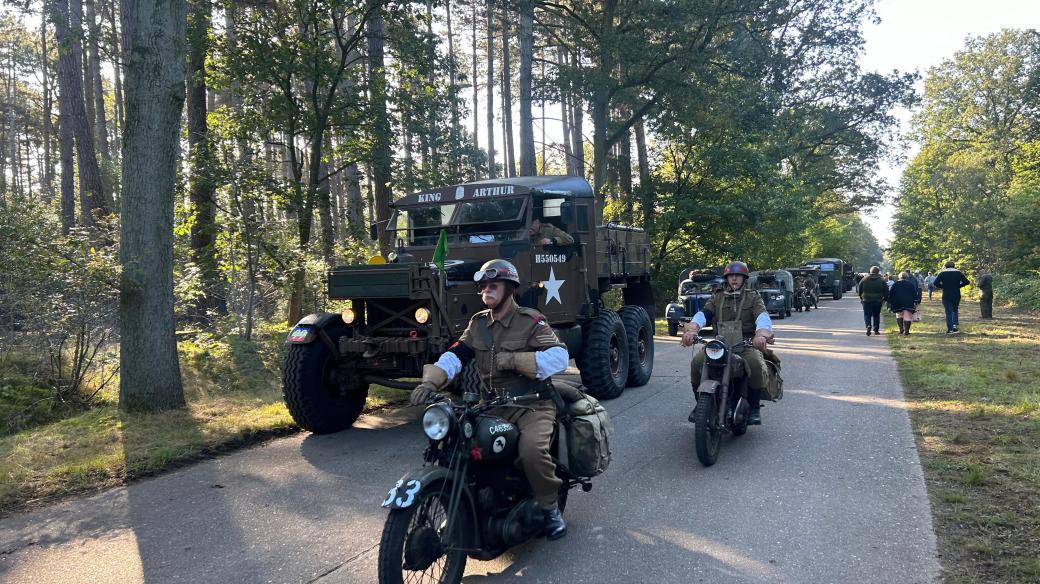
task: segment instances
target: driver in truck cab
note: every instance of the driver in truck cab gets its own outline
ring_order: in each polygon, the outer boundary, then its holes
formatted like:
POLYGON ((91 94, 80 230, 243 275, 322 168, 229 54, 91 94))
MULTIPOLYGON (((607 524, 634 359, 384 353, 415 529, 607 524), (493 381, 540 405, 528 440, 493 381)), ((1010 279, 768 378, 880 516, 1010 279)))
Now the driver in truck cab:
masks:
POLYGON ((550 245, 569 245, 575 243, 572 236, 556 226, 550 223, 542 223, 539 218, 534 218, 529 228, 529 232, 532 243, 543 246, 550 245))
MULTIPOLYGON (((744 338, 752 338, 753 347, 744 350, 741 355, 748 369, 748 381, 749 425, 761 425, 760 400, 769 379, 763 352, 773 335, 772 323, 765 305, 758 291, 749 289, 745 285, 750 273, 746 263, 737 261, 727 265, 724 271, 726 285, 710 297, 686 326, 681 342, 684 347, 692 345, 698 332, 710 321, 715 320, 721 325, 727 322, 739 327, 744 338)), ((704 346, 697 346, 691 364, 691 379, 695 385, 701 379, 701 370, 705 361, 704 346)))
POLYGON ((550 445, 556 421, 556 406, 552 394, 551 376, 566 370, 569 359, 567 348, 558 338, 544 316, 536 310, 518 306, 513 296, 520 283, 518 271, 512 263, 497 258, 486 263, 473 275, 487 309, 474 314, 462 335, 435 363, 424 365, 422 381, 412 392, 411 403, 417 405, 441 400, 440 390, 474 358, 480 375, 494 395, 513 397, 535 393, 541 398, 525 407, 493 408, 491 412, 512 422, 520 431, 518 450, 520 464, 542 510, 547 538, 554 541, 566 534, 566 526, 556 501, 562 482, 555 472, 556 468, 550 453, 550 445))

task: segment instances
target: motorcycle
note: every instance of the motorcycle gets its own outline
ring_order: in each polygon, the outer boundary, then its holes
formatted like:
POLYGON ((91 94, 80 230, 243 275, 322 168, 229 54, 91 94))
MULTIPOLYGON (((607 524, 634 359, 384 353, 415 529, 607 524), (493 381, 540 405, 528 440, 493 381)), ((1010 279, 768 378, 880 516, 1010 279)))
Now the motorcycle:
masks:
MULTIPOLYGON (((544 533, 542 512, 524 475, 514 464, 517 458, 519 431, 515 424, 488 412, 495 407, 522 407, 541 398, 537 394, 497 399, 481 405, 476 393, 465 393, 461 404, 443 401, 428 405, 422 417, 422 427, 429 441, 423 466, 406 474, 389 491, 381 506, 390 510, 382 533, 378 562, 379 583, 396 584, 406 581, 457 583, 461 581, 468 558, 491 560, 512 547, 544 533)), ((556 473, 563 480, 558 499, 559 511, 564 512, 568 490, 580 485, 584 492, 591 490, 591 482, 571 476, 558 464, 556 473)), ((556 432, 550 452, 567 452, 556 432)), ((558 429, 561 414, 558 407, 558 429)))
MULTIPOLYGON (((691 418, 695 425, 695 443, 698 460, 705 466, 711 466, 717 461, 722 435, 728 432, 738 437, 747 432, 750 404, 747 399, 748 377, 745 361, 735 350, 754 346, 749 338, 730 345, 721 338, 707 339, 696 335, 694 343, 705 343, 705 361, 701 371, 701 377, 695 393, 697 402, 691 418)), ((773 365, 767 362, 767 369, 773 365)), ((770 369, 771 376, 776 374, 770 369)))

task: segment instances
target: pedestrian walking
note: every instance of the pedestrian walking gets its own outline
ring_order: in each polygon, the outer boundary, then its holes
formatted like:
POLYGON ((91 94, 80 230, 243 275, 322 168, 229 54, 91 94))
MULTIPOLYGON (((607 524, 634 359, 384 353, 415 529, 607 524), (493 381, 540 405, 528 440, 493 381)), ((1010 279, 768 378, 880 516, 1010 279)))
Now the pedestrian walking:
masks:
POLYGON ((981 291, 980 306, 981 318, 986 319, 993 319, 992 311, 993 299, 993 279, 988 269, 981 269, 979 272, 978 286, 981 291))
POLYGON ((883 277, 883 280, 886 285, 886 287, 890 290, 894 283, 894 280, 889 272, 886 272, 883 277))
POLYGON ((933 292, 935 288, 934 285, 936 278, 929 270, 925 279, 925 283, 927 287, 929 300, 932 300, 933 292))
POLYGON ((921 291, 913 283, 908 272, 904 271, 899 274, 898 279, 889 290, 888 303, 890 310, 896 314, 899 334, 909 336, 913 317, 917 310, 921 299, 921 291))
POLYGON ((872 266, 868 275, 859 282, 858 294, 861 301, 866 329, 866 335, 879 334, 881 310, 883 302, 888 298, 889 289, 882 277, 878 266, 872 266))
POLYGON ((961 298, 961 288, 971 283, 960 270, 956 269, 954 261, 948 261, 936 277, 934 284, 935 288, 943 291, 942 301, 945 313, 948 334, 959 332, 959 306, 961 298))

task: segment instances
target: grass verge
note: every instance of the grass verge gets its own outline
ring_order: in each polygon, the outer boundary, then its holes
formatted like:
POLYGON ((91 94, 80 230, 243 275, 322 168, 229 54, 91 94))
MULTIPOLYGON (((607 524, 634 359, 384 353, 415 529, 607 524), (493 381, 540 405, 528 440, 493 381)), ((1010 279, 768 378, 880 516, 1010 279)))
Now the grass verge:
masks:
MULTIPOLYGON (((115 386, 102 395, 97 407, 0 437, 0 516, 51 502, 69 495, 107 488, 217 454, 297 431, 282 401, 280 389, 281 333, 270 333, 253 344, 232 336, 224 340, 196 339, 179 342, 183 380, 188 404, 186 409, 150 414, 128 414, 118 410, 115 386)), ((377 386, 370 387, 367 409, 372 410, 406 400, 409 392, 377 386)))
POLYGON ((954 583, 1040 583, 1040 375, 1040 315, 997 308, 995 320, 981 321, 977 302, 961 303, 961 335, 946 336, 943 309, 938 299, 924 302, 924 322, 913 325, 911 336, 895 336, 895 321, 889 313, 885 316, 893 353, 899 365, 932 508, 944 581, 954 583))

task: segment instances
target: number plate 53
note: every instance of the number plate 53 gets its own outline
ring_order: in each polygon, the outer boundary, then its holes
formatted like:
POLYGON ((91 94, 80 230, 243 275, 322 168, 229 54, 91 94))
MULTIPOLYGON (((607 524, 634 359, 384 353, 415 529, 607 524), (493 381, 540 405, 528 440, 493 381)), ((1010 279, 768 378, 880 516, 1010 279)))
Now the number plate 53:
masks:
POLYGON ((385 508, 397 509, 406 508, 413 504, 416 496, 422 488, 420 481, 414 479, 406 481, 402 479, 397 481, 395 485, 389 491, 381 506, 385 508))

